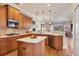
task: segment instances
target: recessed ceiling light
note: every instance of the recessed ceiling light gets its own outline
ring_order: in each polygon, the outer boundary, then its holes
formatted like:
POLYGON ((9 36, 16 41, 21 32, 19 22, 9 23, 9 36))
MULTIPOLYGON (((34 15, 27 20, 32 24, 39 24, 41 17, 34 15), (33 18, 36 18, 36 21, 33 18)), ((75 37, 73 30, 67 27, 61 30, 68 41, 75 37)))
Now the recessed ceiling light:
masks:
POLYGON ((47 5, 50 6, 50 4, 47 5))

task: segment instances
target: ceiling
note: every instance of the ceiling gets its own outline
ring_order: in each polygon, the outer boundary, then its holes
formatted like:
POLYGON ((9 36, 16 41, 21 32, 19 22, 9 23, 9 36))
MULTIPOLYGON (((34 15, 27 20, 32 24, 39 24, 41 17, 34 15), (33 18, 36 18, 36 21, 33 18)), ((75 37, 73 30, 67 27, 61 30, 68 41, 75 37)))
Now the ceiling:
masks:
MULTIPOLYGON (((30 14, 35 15, 37 17, 38 16, 39 18, 43 18, 44 17, 45 19, 49 19, 49 10, 51 10, 52 19, 53 17, 57 17, 60 18, 61 20, 58 21, 62 21, 63 18, 70 18, 71 19, 73 15, 73 4, 72 3, 50 3, 50 4, 47 3, 17 3, 17 4, 11 4, 23 10, 23 11, 29 12, 30 14), (44 14, 41 12, 44 11, 44 14), (35 13, 38 12, 38 14, 35 13), (49 5, 49 6, 48 6, 49 5), (61 18, 62 18, 62 19, 61 18)), ((67 19, 65 21, 67 21, 67 19)), ((69 20, 69 19, 68 20, 69 20)))

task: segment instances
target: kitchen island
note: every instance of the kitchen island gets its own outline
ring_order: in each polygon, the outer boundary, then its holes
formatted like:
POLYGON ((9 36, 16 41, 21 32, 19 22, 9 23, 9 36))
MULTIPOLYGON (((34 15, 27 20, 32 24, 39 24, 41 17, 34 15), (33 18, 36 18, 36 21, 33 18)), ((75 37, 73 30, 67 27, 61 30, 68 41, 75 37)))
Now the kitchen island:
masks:
POLYGON ((47 39, 47 37, 45 36, 37 36, 36 38, 26 37, 27 38, 17 39, 18 45, 18 56, 44 56, 45 54, 45 39, 47 39))
POLYGON ((44 32, 37 34, 39 33, 33 32, 34 33, 30 35, 44 36, 47 36, 48 38, 45 42, 47 46, 49 46, 56 49, 57 50, 62 50, 64 46, 63 41, 64 43, 65 38, 64 40, 64 32, 44 32))

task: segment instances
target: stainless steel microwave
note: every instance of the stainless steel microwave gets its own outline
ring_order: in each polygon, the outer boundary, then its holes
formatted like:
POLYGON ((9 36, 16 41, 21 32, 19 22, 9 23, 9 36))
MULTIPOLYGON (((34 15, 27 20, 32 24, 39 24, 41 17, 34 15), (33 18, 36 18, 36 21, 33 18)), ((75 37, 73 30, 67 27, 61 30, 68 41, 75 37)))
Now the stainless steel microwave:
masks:
POLYGON ((8 22, 8 27, 11 28, 18 28, 19 24, 19 22, 15 20, 9 19, 8 22))

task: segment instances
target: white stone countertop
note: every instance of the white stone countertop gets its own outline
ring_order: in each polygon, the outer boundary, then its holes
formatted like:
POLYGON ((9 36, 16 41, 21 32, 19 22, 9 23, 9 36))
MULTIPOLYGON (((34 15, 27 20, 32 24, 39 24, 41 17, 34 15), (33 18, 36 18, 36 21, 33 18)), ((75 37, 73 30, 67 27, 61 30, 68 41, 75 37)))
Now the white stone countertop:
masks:
POLYGON ((25 33, 27 34, 23 34, 13 35, 7 36, 9 35, 1 35, 0 38, 12 37, 22 35, 28 35, 28 33, 25 33))
POLYGON ((33 34, 45 34, 57 36, 64 35, 66 33, 62 32, 43 32, 41 33, 33 32, 33 34))
POLYGON ((28 37, 19 39, 16 40, 18 41, 31 43, 38 43, 46 39, 48 37, 44 36, 37 36, 36 38, 32 38, 28 37))

